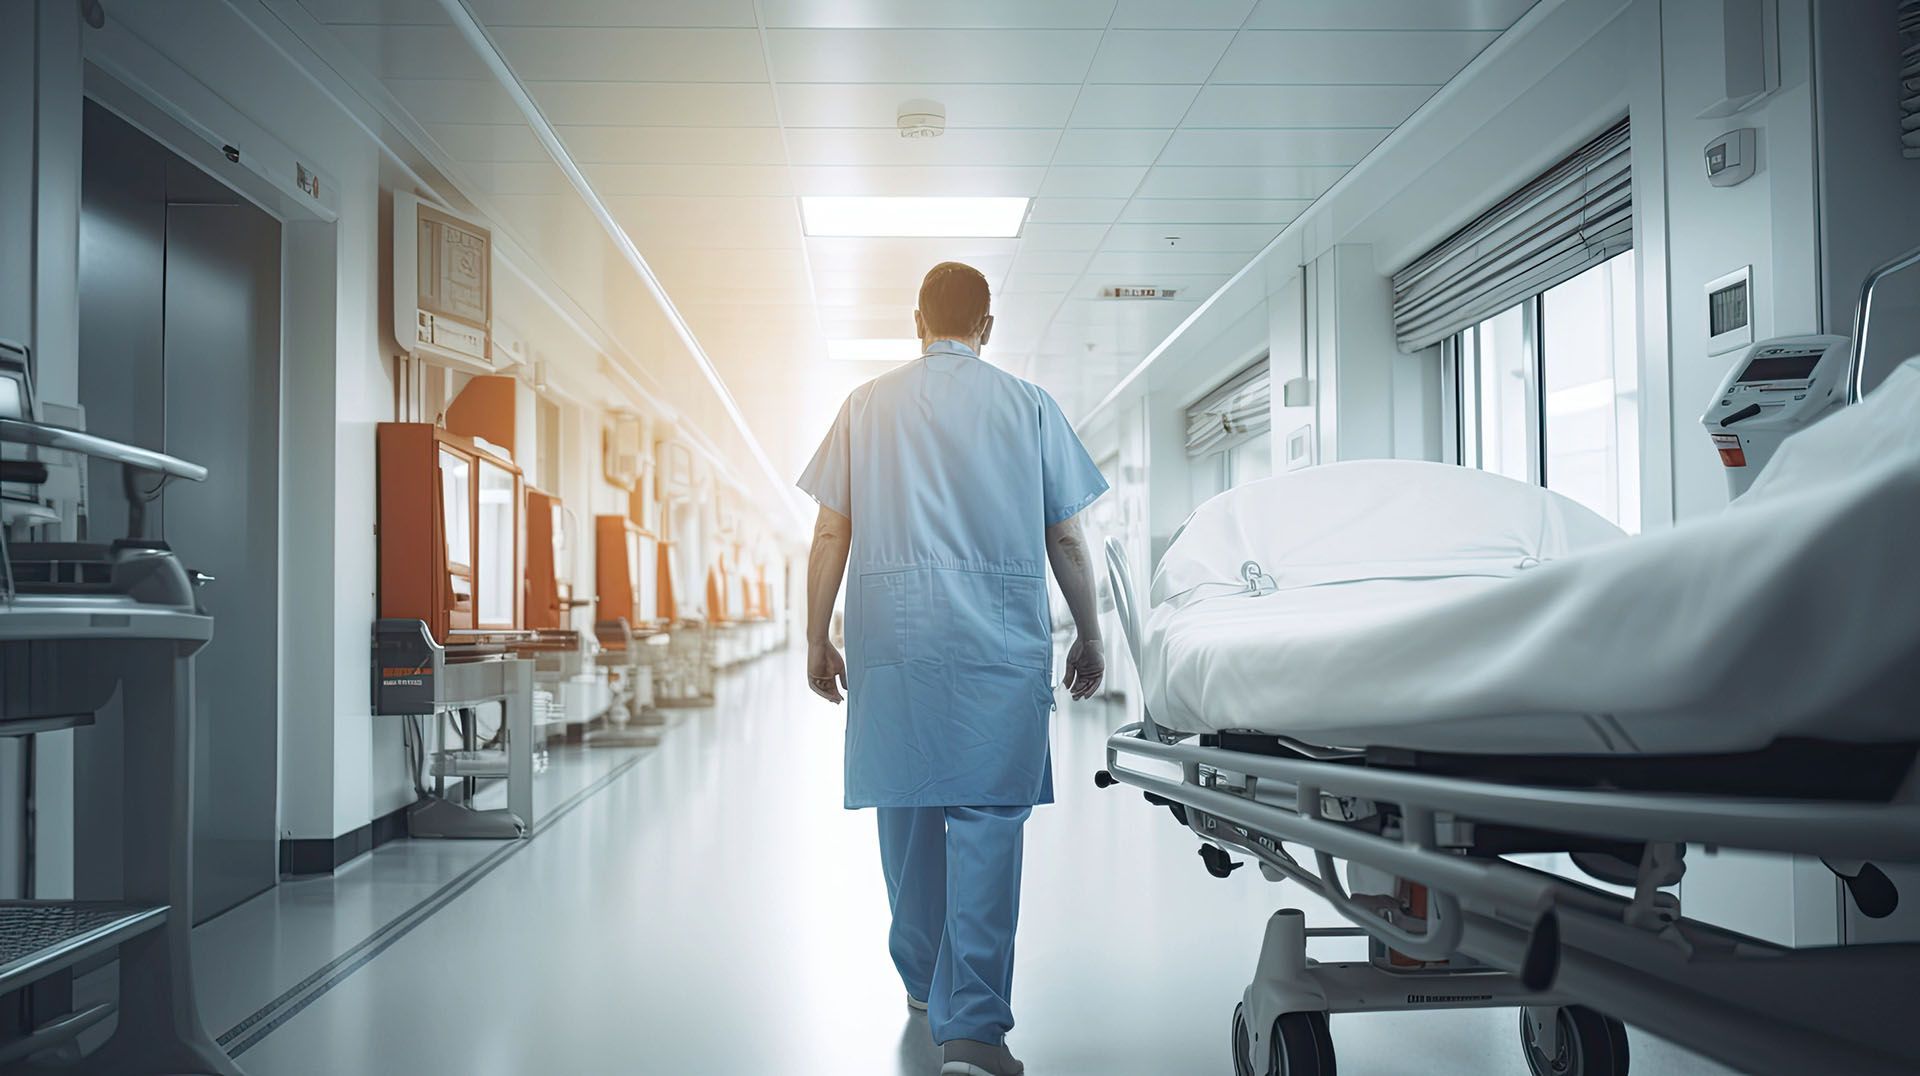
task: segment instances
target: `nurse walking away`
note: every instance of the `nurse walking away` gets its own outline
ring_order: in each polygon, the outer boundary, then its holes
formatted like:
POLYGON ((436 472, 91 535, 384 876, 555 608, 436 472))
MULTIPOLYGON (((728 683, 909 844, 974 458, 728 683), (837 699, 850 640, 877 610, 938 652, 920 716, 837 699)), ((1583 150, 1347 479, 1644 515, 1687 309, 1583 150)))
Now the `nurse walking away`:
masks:
POLYGON ((833 702, 850 697, 845 758, 845 806, 877 808, 881 856, 892 912, 890 951, 914 1009, 926 1008, 934 1041, 943 1044, 942 1076, 1014 1076, 1025 1070, 1006 1048, 1022 857, 1022 828, 1033 806, 1053 801, 1048 720, 1052 709, 1051 628, 1045 571, 1049 562, 1074 617, 1078 637, 1067 654, 1064 684, 1076 700, 1092 694, 1104 674, 1091 553, 1076 516, 1108 487, 1050 395, 978 358, 992 328, 987 281, 972 266, 943 262, 926 274, 915 314, 923 356, 852 391, 798 485, 821 504, 809 561, 808 672, 810 689, 833 702), (829 616, 851 560, 845 608, 847 662, 828 641, 829 616))

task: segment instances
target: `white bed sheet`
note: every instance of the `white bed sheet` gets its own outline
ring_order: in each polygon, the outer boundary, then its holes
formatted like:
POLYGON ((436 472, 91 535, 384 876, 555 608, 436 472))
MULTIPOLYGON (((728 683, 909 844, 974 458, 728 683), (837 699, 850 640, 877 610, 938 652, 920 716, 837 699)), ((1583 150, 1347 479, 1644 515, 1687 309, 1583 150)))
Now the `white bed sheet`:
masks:
POLYGON ((1789 735, 1877 743, 1920 738, 1920 362, 1902 366, 1869 398, 1790 439, 1748 494, 1722 514, 1618 542, 1550 493, 1461 469, 1506 488, 1470 499, 1474 511, 1515 498, 1487 520, 1405 492, 1436 464, 1334 465, 1229 491, 1199 510, 1163 557, 1144 634, 1142 678, 1149 712, 1164 726, 1183 731, 1258 730, 1331 746, 1379 745, 1488 753, 1700 753, 1752 750, 1789 735), (1246 559, 1258 560, 1283 589, 1255 599, 1231 587, 1246 559), (1529 531, 1527 511, 1568 525, 1529 531), (1384 555, 1344 558, 1343 548, 1384 555), (1308 549, 1304 568, 1287 554, 1308 549))

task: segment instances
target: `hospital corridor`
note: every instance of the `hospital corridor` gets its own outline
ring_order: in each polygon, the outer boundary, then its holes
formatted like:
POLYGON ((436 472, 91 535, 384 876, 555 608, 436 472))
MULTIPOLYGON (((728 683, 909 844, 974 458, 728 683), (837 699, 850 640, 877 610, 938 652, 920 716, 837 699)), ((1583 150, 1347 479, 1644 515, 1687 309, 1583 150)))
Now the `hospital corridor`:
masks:
POLYGON ((1920 1071, 1920 0, 0 0, 0 1076, 1893 1076, 1920 1071))

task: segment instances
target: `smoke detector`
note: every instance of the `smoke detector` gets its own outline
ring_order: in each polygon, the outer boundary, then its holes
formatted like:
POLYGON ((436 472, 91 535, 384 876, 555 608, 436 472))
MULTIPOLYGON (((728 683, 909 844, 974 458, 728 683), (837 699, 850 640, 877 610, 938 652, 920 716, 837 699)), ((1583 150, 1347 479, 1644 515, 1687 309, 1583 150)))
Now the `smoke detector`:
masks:
POLYGON ((931 139, 940 137, 946 129, 946 114, 944 106, 938 102, 921 99, 904 101, 899 107, 897 115, 897 124, 900 136, 904 139, 931 139))

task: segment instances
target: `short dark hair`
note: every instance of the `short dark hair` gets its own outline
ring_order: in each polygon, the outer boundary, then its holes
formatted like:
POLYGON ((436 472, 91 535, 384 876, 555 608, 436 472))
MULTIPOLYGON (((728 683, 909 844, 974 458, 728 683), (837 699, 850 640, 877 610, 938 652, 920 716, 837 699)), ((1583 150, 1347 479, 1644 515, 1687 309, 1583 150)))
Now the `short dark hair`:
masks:
POLYGON ((918 305, 926 331, 932 336, 949 337, 971 337, 980 332, 990 311, 990 299, 987 281, 977 269, 963 263, 949 261, 937 264, 925 276, 918 295, 918 305))

